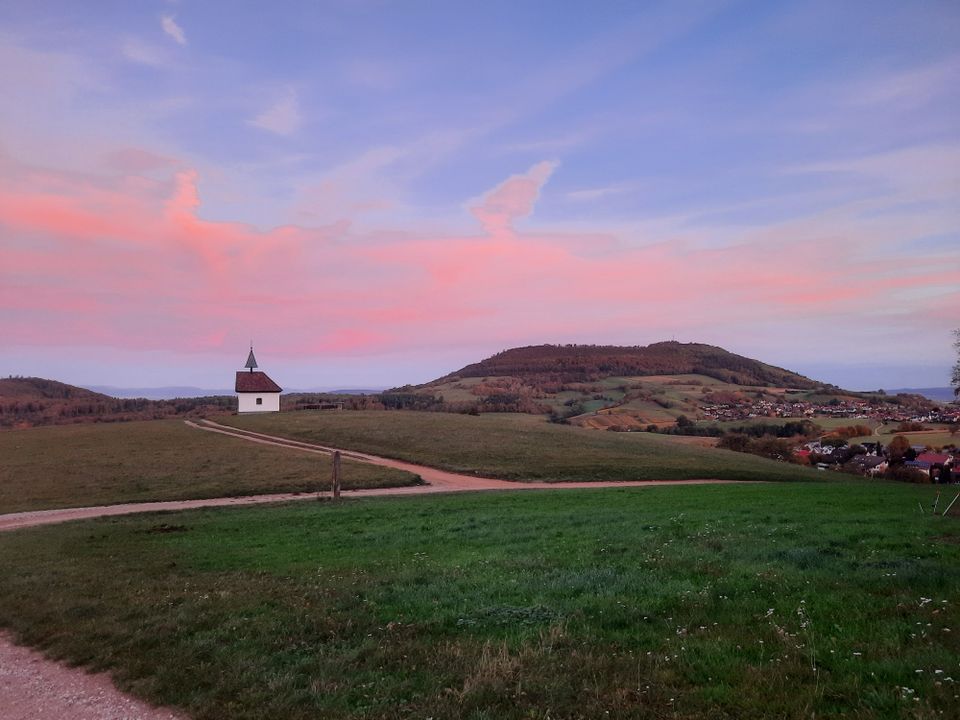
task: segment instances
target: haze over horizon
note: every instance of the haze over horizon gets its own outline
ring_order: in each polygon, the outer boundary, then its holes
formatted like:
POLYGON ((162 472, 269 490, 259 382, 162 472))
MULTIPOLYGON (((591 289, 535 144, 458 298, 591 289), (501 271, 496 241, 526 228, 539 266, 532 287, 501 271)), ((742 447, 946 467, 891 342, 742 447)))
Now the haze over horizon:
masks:
POLYGON ((146 387, 170 385, 229 386, 253 339, 260 365, 284 387, 362 387, 424 382, 510 347, 543 343, 646 344, 668 339, 707 343, 851 389, 947 386, 960 311, 960 5, 954 2, 711 2, 634 4, 298 2, 252 7, 223 2, 0 2, 0 370, 0 374, 38 375, 76 384, 146 387))

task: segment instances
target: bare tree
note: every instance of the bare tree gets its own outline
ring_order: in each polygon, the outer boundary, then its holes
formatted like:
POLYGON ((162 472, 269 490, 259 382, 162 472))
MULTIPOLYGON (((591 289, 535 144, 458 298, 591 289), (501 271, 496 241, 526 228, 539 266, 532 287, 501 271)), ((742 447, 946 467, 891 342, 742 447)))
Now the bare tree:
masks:
POLYGON ((954 347, 958 354, 958 359, 952 370, 952 378, 951 382, 956 396, 960 396, 960 329, 954 331, 955 340, 954 347))

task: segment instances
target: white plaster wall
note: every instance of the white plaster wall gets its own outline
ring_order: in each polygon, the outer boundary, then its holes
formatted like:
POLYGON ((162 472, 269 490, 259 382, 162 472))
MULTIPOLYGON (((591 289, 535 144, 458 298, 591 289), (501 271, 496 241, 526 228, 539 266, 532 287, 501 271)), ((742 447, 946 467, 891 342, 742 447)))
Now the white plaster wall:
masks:
POLYGON ((237 393, 238 399, 238 413, 253 412, 278 412, 280 409, 280 393, 260 393, 247 392, 243 393, 237 393), (256 402, 256 398, 262 398, 262 404, 257 406, 256 402))

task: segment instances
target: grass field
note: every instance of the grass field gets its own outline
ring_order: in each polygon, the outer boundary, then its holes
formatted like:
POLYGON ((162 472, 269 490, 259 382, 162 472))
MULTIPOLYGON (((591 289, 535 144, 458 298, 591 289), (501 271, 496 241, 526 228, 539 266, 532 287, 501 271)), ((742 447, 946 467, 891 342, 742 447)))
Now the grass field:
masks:
POLYGON ((880 421, 868 418, 840 418, 818 417, 811 417, 810 420, 825 430, 830 431, 838 428, 861 425, 875 428, 881 424, 880 421))
POLYGON ((301 411, 279 414, 229 417, 222 421, 236 427, 392 457, 454 471, 508 479, 562 481, 716 478, 754 480, 798 480, 818 478, 814 471, 749 455, 673 442, 668 438, 646 433, 609 433, 547 423, 544 418, 529 415, 487 414, 476 416, 436 413, 387 411, 342 412, 338 413, 301 411))
POLYGON ((57 658, 112 672, 120 686, 158 703, 180 705, 199 719, 308 718, 842 718, 956 718, 960 679, 960 527, 956 519, 920 515, 916 503, 932 501, 932 488, 884 483, 802 483, 485 494, 352 501, 340 506, 316 503, 117 518, 21 531, 0 536, 0 625, 57 658))
POLYGON ((926 445, 935 448, 941 448, 946 445, 960 445, 960 434, 951 434, 947 426, 935 425, 932 430, 912 432, 896 432, 896 425, 886 425, 880 431, 879 435, 861 437, 850 439, 851 444, 866 441, 880 441, 887 445, 896 435, 902 435, 908 439, 911 444, 926 445))
MULTIPOLYGON (((329 483, 331 469, 330 458, 252 443, 187 427, 180 419, 108 424, 60 426, 0 432, 0 513, 30 510, 143 501, 203 498, 233 495, 316 491, 319 483, 329 483)), ((347 488, 415 484, 416 478, 412 474, 347 461, 344 465, 343 486, 347 488)))

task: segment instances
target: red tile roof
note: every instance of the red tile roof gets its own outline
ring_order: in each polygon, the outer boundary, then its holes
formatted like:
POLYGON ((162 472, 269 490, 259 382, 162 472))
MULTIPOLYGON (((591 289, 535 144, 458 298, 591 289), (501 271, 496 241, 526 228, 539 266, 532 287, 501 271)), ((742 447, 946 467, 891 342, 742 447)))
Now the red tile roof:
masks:
POLYGON ((259 371, 250 372, 246 371, 237 371, 236 376, 235 390, 237 393, 246 392, 256 393, 277 392, 282 392, 282 388, 278 385, 263 372, 259 371))
POLYGON ((950 455, 943 453, 924 452, 917 455, 916 460, 919 462, 926 462, 932 465, 945 463, 950 457, 950 455))

